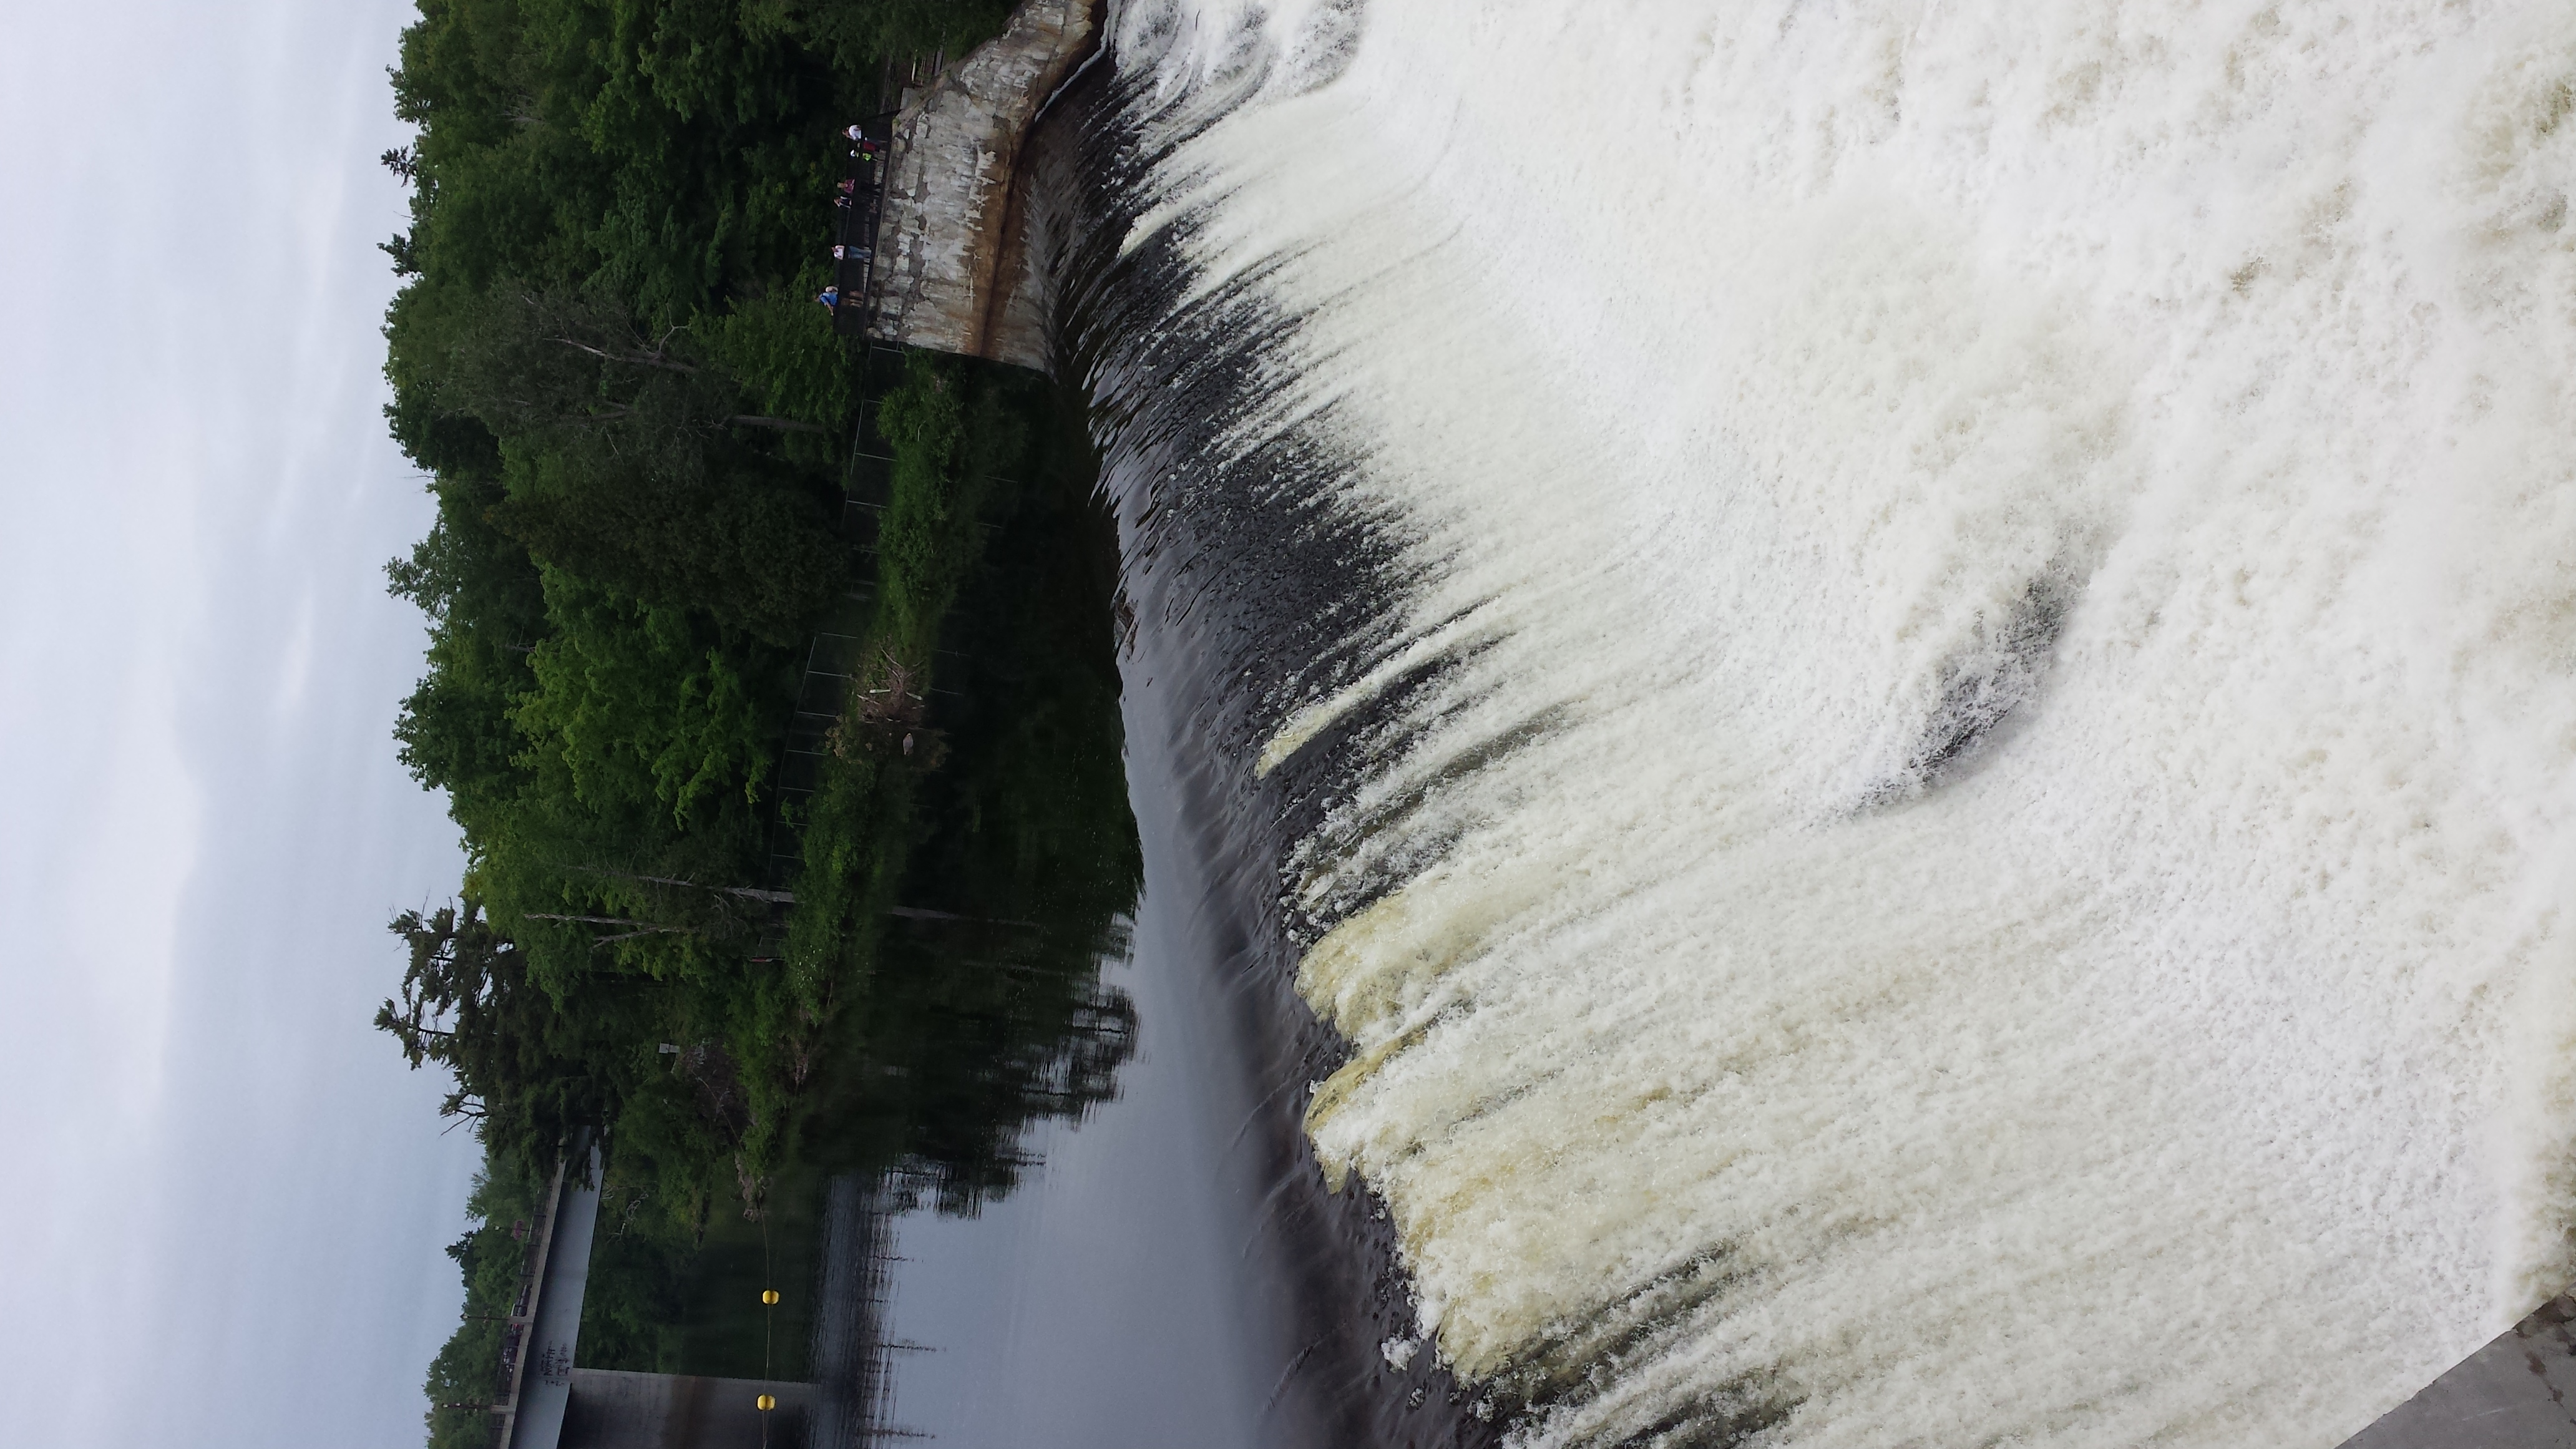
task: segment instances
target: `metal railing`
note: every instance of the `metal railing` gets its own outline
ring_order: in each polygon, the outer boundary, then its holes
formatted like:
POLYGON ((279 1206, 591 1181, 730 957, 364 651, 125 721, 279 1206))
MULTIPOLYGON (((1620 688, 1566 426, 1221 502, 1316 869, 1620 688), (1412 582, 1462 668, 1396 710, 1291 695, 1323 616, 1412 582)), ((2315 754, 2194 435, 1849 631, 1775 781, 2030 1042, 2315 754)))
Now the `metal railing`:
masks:
POLYGON ((836 244, 843 254, 836 263, 834 282, 839 300, 833 308, 834 331, 845 337, 865 338, 875 313, 874 275, 880 242, 886 185, 891 171, 893 122, 898 112, 882 111, 857 123, 867 144, 852 143, 845 168, 845 182, 849 188, 847 205, 841 208, 836 244), (846 255, 854 248, 866 254, 857 258, 846 255))

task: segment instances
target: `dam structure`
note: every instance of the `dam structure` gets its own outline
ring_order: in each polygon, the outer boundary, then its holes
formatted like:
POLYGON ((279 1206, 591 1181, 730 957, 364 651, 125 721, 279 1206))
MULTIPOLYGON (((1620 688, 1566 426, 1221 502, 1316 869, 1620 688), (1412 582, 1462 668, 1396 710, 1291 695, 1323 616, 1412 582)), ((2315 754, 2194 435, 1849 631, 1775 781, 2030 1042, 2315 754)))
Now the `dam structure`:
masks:
MULTIPOLYGON (((1306 1005, 1352 1049, 1301 1102, 1308 1142, 1399 1236, 1417 1315, 1388 1333, 1387 1371, 1436 1359, 1529 1403, 1514 1445, 2020 1443, 2330 1446, 2354 1436, 2565 1286, 2566 1040, 2562 784, 2568 617, 2522 612, 2558 588, 2576 452, 2560 423, 2566 319, 2493 290, 2576 266, 2552 192, 2576 141, 2514 18, 2215 37, 2191 6, 2150 7, 2190 54, 2112 54, 2094 28, 2002 48, 1970 13, 1799 7, 1775 32, 1670 12, 1603 27, 1567 0, 1502 25, 1470 5, 1176 4, 1127 10, 1066 109, 1106 75, 1120 113, 1084 128, 1107 278, 1059 277, 1079 316, 1117 322, 1090 376, 1143 660, 1129 683, 1164 688, 1249 863, 1237 873, 1306 1005), (2392 96, 2391 73, 2482 106, 2437 125, 2392 96), (2541 380, 2462 417, 2453 400, 2472 370, 2541 380), (2319 208, 2270 207, 2294 155, 2319 208), (2205 128, 2168 125, 2176 94, 2215 96, 2205 128), (2247 198, 2223 225, 2176 195, 2247 198)), ((2554 1393, 2527 1351, 2495 1392, 2554 1393)))
MULTIPOLYGON (((2057 85, 2123 65, 2071 31, 2025 57, 1926 15, 1903 49, 1849 16, 1706 47, 1692 34, 1488 26, 1461 4, 1353 9, 1319 2, 1250 14, 1207 3, 1101 61, 1132 87, 1202 102, 1124 120, 1148 156, 1119 265, 1165 282, 1127 307, 1133 475, 1121 526, 1148 633, 1216 616, 1197 669, 1246 818, 1286 821, 1276 860, 1306 1004, 1358 1052, 1305 1110, 1310 1141, 1401 1234, 1423 1313, 1383 1353, 1534 1390, 1516 1444, 2002 1442, 2447 1449, 2567 1443, 2568 1298, 2477 1344, 2565 1279, 2558 1059, 2576 1008, 2556 984, 2555 734, 2564 640, 2523 606, 2557 587, 2532 500, 2575 467, 2542 388, 2451 411, 2454 375, 2544 376, 2564 319, 2494 302, 2491 275, 2555 275, 2564 214, 2533 159, 2576 143, 2511 29, 2357 42, 2276 25, 2248 38, 2274 90, 2246 99, 2233 50, 2156 59, 2231 102, 2213 131, 2172 134, 2133 89, 2057 85), (2402 109, 2335 131, 2366 68, 2447 46, 2490 110, 2429 135, 2402 109), (2403 132, 2428 177, 2487 177, 2489 210, 2400 198, 2355 136, 2403 132), (1327 588, 1293 608, 1267 555, 1312 546, 1315 578, 1381 587, 1374 612, 1327 588), (2165 176, 2248 201, 2231 230, 2168 214, 2165 176), (2282 134, 2305 135, 2317 204, 2273 209, 2282 134), (1590 100, 1542 147, 1521 118, 1574 77, 1590 100), (2431 459, 2496 484, 2466 512, 2431 459), (1951 144, 1992 124, 1991 91, 2019 149, 1951 144), (1548 288, 1528 286, 1531 234, 1551 236, 1548 288), (1853 123, 1841 67, 1885 102, 1853 123), (2433 549, 2412 522, 2466 518, 2433 549), (1225 284, 1228 311, 1180 308, 1225 284)), ((1005 33, 906 99, 889 145, 862 326, 870 339, 1048 370, 1054 287, 1022 153, 1034 124, 1105 42, 1092 6, 1030 0, 1005 33)))
POLYGON ((2344 1444, 2340 1449, 2576 1449, 2576 1413, 2566 1400, 2576 1378, 2576 1291, 2555 1297, 2344 1444))
POLYGON ((578 1364, 580 1329, 601 1200, 602 1156, 586 1133, 567 1150, 556 1173, 526 1265, 526 1279, 506 1338, 501 1393, 494 1405, 493 1449, 867 1449, 918 1436, 886 1423, 891 1380, 886 1322, 891 1213, 881 1183, 854 1174, 835 1178, 826 1190, 816 1278, 786 1290, 814 1295, 815 1321, 808 1380, 603 1369, 578 1364))
POLYGON ((969 356, 1045 371, 1048 367, 1048 312, 1052 299, 1032 236, 1038 210, 1028 203, 1031 180, 1019 165, 1023 142, 1051 97, 1098 50, 1101 6, 1094 0, 1028 0, 1016 12, 1004 33, 942 69, 928 84, 910 91, 894 122, 862 326, 870 339, 969 356))

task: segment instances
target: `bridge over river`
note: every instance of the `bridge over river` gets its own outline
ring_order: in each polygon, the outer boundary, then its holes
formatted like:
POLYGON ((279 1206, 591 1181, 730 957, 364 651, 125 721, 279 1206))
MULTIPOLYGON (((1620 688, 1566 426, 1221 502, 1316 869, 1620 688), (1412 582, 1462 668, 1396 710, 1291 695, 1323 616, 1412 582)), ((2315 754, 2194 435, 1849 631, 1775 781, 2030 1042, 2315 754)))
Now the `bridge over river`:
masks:
POLYGON ((501 1396, 494 1406, 494 1449, 866 1449, 919 1437, 885 1423, 890 1377, 885 1323, 889 1212, 877 1183, 856 1176, 834 1179, 824 1197, 816 1281, 788 1286, 817 1300, 808 1381, 620 1371, 578 1366, 579 1334, 601 1197, 601 1157, 586 1133, 567 1146, 533 1235, 524 1285, 505 1331, 501 1396))

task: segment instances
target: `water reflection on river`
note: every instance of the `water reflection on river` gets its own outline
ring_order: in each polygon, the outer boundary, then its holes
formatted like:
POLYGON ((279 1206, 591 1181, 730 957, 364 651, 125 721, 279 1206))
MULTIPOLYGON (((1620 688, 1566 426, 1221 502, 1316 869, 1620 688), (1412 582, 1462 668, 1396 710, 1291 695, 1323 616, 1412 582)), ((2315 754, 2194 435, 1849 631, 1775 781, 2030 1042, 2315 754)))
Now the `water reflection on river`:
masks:
MULTIPOLYGON (((894 1353, 891 1425, 967 1449, 1278 1449, 1397 1442, 1384 1418, 1408 1392, 1367 1350, 1410 1316, 1404 1303, 1364 1294, 1376 1249, 1319 1218, 1320 1185, 1291 1128, 1305 1093, 1277 1069, 1295 1053, 1276 1021, 1278 987, 1240 923, 1240 886, 1220 849, 1194 836, 1189 784, 1199 768, 1150 657, 1126 670, 1127 765, 1146 869, 1129 955, 1104 970, 1103 985, 1126 992, 1137 1007, 1137 1054, 1119 1071, 1117 1099, 1093 1106, 1080 1121, 1047 1120, 1022 1139, 1033 1165, 1015 1189, 968 1219, 918 1209, 896 1220, 890 1339, 907 1347, 894 1353)), ((1436 1411, 1409 1426, 1456 1433, 1456 1421, 1436 1411)))
POLYGON ((1048 1120, 1022 1140, 1033 1165, 1015 1189, 968 1219, 917 1209, 896 1221, 890 1338, 909 1347, 893 1354, 892 1426, 972 1448, 1242 1449, 1396 1441, 1344 1438, 1364 1409, 1383 1414, 1406 1397, 1401 1382, 1350 1395, 1352 1372, 1384 1374, 1363 1350, 1408 1317, 1403 1303, 1366 1300, 1372 1248, 1319 1222, 1316 1174, 1291 1133, 1303 1081, 1264 1086, 1290 1048, 1274 1021, 1276 988, 1247 944, 1208 847, 1189 836, 1182 784, 1195 762, 1180 757, 1149 669, 1130 669, 1126 705, 1129 779, 1143 842, 1146 883, 1128 956, 1105 969, 1104 985, 1127 992, 1137 1007, 1137 1053, 1118 1073, 1118 1096, 1075 1121, 1048 1120))
POLYGON ((1259 1191, 1241 1154, 1229 1152, 1245 1108, 1225 1054, 1221 1002, 1190 954, 1186 924, 1162 906, 1180 896, 1154 869, 1171 855, 1148 836, 1148 886, 1131 958, 1106 973, 1138 1006, 1140 1050, 1120 1075, 1121 1095, 1078 1125, 1052 1122, 1032 1133, 1028 1148, 1043 1160, 1016 1191, 971 1220, 915 1211, 897 1221, 892 1337, 927 1349, 896 1353, 892 1422, 956 1449, 1011 1449, 1040 1443, 1074 1449, 1134 1449, 1163 1445, 1230 1449, 1262 1443, 1261 1412, 1288 1353, 1253 1263, 1259 1191))

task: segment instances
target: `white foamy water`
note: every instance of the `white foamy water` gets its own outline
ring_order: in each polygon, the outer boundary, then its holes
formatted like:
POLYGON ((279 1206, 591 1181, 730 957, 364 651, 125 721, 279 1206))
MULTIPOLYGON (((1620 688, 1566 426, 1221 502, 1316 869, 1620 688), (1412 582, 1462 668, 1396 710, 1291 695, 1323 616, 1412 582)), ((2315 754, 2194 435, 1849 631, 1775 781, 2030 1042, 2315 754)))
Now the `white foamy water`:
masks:
MULTIPOLYGON (((1366 459, 1346 502, 1397 519, 1410 542, 1409 647, 1456 661, 1393 728, 1365 734, 1366 782, 1294 857, 1290 888, 1323 908, 1372 900, 1400 862, 1437 860, 1312 947, 1300 985, 1360 1052, 1315 1098, 1313 1140, 1392 1209, 1435 1351, 1465 1374, 1522 1384, 1569 1365, 1594 1381, 1519 1431, 1527 1444, 1685 1442, 1741 1407, 1791 1407, 1762 1443, 2333 1446, 2576 1275, 2576 982, 2566 929, 2576 737, 2576 9, 2564 4, 1378 2, 1367 6, 1129 5, 1124 62, 1174 92, 1243 100, 1167 165, 1155 225, 1183 217, 1210 281, 1267 268, 1265 294, 1306 323, 1270 425, 1332 428, 1366 459)), ((1340 680, 1260 680, 1281 723, 1273 765, 1385 681, 1356 667, 1340 680)))

